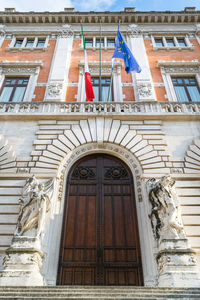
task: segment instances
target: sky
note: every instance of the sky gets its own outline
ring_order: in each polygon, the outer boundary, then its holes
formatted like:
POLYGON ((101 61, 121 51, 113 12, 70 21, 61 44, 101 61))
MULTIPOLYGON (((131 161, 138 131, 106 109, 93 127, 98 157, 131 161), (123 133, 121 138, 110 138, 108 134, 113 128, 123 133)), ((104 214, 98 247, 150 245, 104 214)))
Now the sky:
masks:
POLYGON ((0 11, 4 11, 4 8, 14 7, 18 11, 62 11, 68 7, 74 7, 78 11, 123 11, 125 7, 135 7, 137 12, 138 11, 180 11, 184 10, 184 7, 195 7, 200 11, 200 0, 126 0, 88 0, 84 1, 76 0, 36 0, 32 1, 28 0, 0 0, 0 11))

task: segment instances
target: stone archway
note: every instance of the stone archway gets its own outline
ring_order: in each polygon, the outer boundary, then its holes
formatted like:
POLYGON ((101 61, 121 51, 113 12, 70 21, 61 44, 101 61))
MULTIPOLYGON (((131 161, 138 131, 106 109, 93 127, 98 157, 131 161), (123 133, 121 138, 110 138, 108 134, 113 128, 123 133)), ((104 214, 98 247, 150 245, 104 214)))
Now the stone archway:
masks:
POLYGON ((142 267, 136 209, 135 196, 131 171, 123 162, 116 157, 100 153, 86 156, 75 163, 70 170, 67 181, 67 186, 65 198, 65 204, 58 273, 57 284, 60 285, 127 285, 138 286, 143 285, 142 267))
POLYGON ((60 185, 58 189, 58 193, 57 202, 54 206, 55 208, 53 213, 54 217, 50 223, 48 237, 48 244, 47 248, 51 250, 47 254, 43 267, 43 274, 46 274, 45 277, 48 284, 55 285, 56 281, 58 264, 60 239, 64 207, 65 184, 71 167, 81 158, 88 155, 99 153, 105 153, 119 158, 130 168, 133 178, 136 197, 136 203, 141 250, 143 268, 144 284, 146 286, 156 286, 157 267, 153 252, 153 243, 151 225, 148 216, 148 203, 145 183, 142 180, 142 169, 136 157, 128 150, 118 145, 109 143, 91 143, 89 144, 85 144, 76 148, 69 154, 67 154, 61 163, 57 173, 60 178, 60 185))

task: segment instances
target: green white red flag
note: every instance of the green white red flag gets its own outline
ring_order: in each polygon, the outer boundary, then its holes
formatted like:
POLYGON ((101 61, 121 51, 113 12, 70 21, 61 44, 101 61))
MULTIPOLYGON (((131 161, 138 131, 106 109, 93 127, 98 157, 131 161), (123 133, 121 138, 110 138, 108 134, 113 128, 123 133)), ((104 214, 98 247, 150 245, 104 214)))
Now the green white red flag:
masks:
POLYGON ((85 64, 85 90, 87 101, 93 101, 93 100, 95 97, 92 84, 91 80, 91 76, 89 70, 87 56, 85 41, 83 29, 82 25, 81 25, 83 41, 84 52, 85 64))

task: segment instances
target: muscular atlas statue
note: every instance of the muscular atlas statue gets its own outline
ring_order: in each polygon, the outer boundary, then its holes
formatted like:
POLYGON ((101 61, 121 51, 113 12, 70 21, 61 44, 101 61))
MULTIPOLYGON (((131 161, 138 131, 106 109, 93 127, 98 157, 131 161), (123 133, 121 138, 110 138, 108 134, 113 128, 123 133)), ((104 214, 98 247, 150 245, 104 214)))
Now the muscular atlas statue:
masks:
POLYGON ((158 181, 154 178, 147 181, 147 186, 149 193, 149 199, 151 203, 151 212, 149 216, 151 221, 152 228, 154 235, 157 240, 161 239, 181 239, 185 238, 185 235, 181 218, 180 210, 180 206, 178 202, 178 199, 174 190, 174 186, 175 182, 170 176, 164 176, 158 181))

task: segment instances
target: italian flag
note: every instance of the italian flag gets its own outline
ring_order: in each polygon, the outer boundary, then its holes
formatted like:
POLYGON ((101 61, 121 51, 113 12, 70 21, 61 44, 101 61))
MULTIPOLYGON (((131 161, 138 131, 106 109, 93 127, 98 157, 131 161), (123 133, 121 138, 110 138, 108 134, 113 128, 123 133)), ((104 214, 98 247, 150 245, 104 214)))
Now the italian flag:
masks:
POLYGON ((89 72, 87 57, 85 41, 83 29, 82 25, 81 25, 83 41, 84 50, 85 66, 85 90, 87 101, 93 101, 93 100, 95 97, 93 89, 91 80, 91 76, 89 72))

